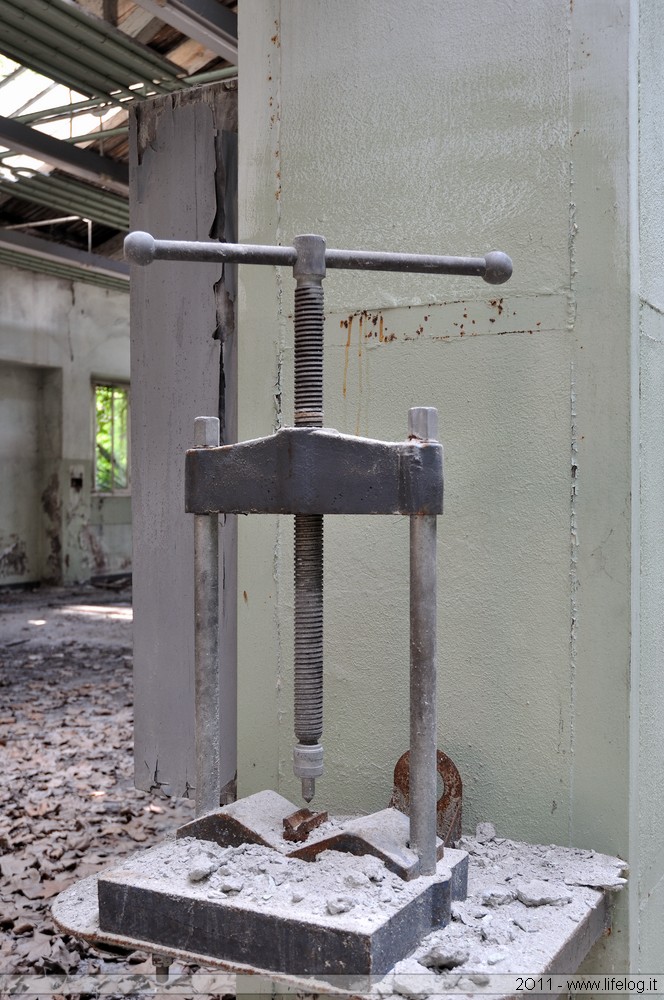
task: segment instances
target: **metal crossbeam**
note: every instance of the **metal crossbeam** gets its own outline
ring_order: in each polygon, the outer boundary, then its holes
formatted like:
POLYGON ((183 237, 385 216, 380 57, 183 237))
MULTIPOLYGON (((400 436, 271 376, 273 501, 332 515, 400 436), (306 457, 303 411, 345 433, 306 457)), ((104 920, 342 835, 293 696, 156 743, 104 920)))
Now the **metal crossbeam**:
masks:
POLYGON ((443 448, 439 443, 410 440, 393 443, 357 437, 323 429, 304 427, 284 427, 269 437, 216 448, 194 448, 187 452, 185 480, 186 486, 185 507, 188 512, 207 514, 212 512, 306 514, 441 514, 443 507, 443 448))
POLYGON ((128 168, 124 165, 89 150, 82 150, 51 136, 6 117, 0 116, 0 143, 19 153, 33 156, 69 173, 101 185, 123 196, 128 196, 128 168))
POLYGON ((231 63, 237 64, 238 56, 237 27, 237 14, 211 0, 144 0, 135 0, 140 6, 166 23, 192 38, 231 63))
POLYGON ((93 274, 108 277, 129 284, 129 268, 123 261, 119 261, 75 249, 62 244, 44 240, 25 234, 0 229, 0 251, 11 251, 24 256, 78 269, 93 274))

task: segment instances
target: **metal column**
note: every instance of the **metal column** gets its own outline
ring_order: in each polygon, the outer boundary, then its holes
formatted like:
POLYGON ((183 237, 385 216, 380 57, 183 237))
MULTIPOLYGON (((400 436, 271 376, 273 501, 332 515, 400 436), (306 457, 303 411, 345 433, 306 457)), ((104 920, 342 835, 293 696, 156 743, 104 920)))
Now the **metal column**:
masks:
MULTIPOLYGON (((194 595, 195 635, 194 639, 195 681, 196 784, 195 789, 196 817, 219 808, 221 791, 219 741, 220 720, 219 715, 219 592, 218 513, 196 514, 194 518, 194 595)), ((197 417, 195 421, 194 441, 197 448, 219 447, 220 421, 215 417, 197 417)))
MULTIPOLYGON (((428 514, 415 514, 410 516, 410 846, 418 855, 421 875, 430 875, 436 871, 437 732, 436 675, 436 627, 437 567, 436 560, 437 516, 428 514)), ((428 406, 409 409, 409 437, 425 441, 437 441, 437 410, 428 406)))

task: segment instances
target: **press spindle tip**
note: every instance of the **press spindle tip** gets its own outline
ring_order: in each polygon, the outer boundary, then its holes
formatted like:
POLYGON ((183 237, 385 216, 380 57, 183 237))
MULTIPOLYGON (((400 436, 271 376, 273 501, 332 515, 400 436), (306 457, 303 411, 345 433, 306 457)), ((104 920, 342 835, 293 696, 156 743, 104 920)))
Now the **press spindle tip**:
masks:
POLYGON ((124 241, 124 252, 125 258, 135 264, 144 265, 150 264, 155 258, 155 241, 150 233, 139 231, 135 231, 128 234, 124 241))
POLYGON ((513 268, 512 261, 508 255, 499 251, 491 251, 485 255, 485 267, 484 280, 491 284, 500 284, 506 282, 511 277, 513 268))
POLYGON ((307 803, 311 802, 315 794, 315 778, 303 778, 301 783, 302 785, 302 796, 307 803))

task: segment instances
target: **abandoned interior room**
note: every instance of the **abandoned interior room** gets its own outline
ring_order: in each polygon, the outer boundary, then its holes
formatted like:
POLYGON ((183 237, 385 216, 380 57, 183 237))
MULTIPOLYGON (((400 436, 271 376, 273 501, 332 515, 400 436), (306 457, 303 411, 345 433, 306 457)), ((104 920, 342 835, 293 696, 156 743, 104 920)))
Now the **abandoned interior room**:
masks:
POLYGON ((584 993, 550 976, 654 976, 664 964, 664 457, 660 431, 664 400, 664 117, 664 4, 655 0, 0 0, 0 762, 0 991, 56 995, 314 995, 411 998, 523 992, 584 993))

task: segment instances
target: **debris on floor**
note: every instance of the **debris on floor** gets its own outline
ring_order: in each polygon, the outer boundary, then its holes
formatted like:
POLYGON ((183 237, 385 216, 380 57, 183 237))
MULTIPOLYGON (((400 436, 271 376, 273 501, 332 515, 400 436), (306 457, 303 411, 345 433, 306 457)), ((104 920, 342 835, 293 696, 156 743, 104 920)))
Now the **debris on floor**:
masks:
POLYGON ((41 588, 33 592, 6 591, 0 594, 0 756, 4 780, 0 785, 0 964, 3 974, 55 972, 154 971, 149 955, 140 953, 125 957, 110 956, 57 931, 50 916, 51 899, 76 881, 137 850, 154 845, 193 816, 193 804, 139 792, 133 786, 131 639, 131 596, 89 588, 41 588))
POLYGON ((452 923, 428 936, 416 951, 395 966, 394 971, 373 989, 382 996, 410 997, 473 990, 484 984, 488 973, 538 974, 574 972, 578 966, 565 968, 566 956, 578 951, 578 939, 584 932, 588 948, 602 928, 601 918, 590 933, 585 929, 590 926, 607 892, 610 896, 626 884, 627 865, 623 860, 586 850, 549 845, 530 845, 499 837, 492 823, 479 824, 475 837, 463 836, 457 846, 470 854, 468 899, 452 903, 452 923), (431 972, 428 984, 422 973, 431 972))

